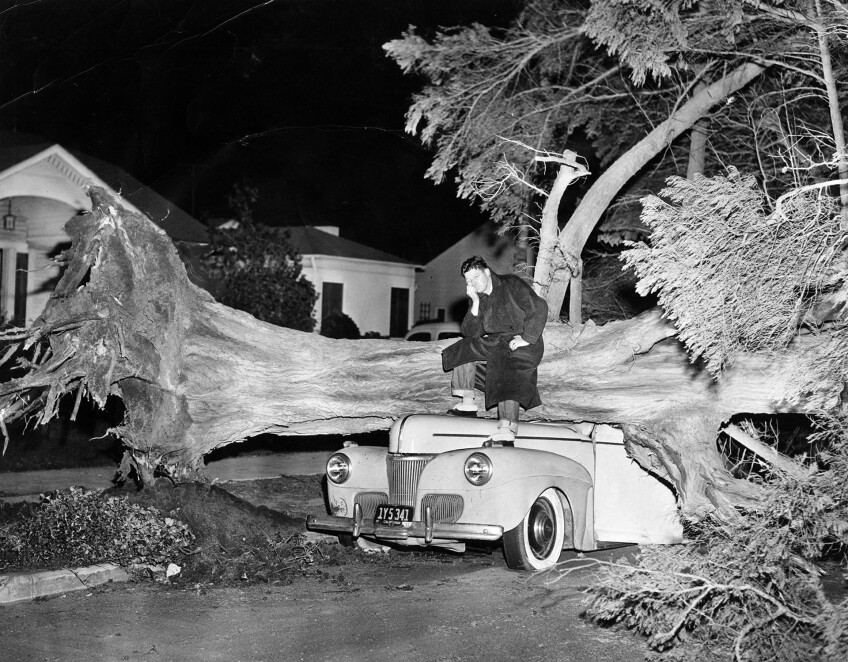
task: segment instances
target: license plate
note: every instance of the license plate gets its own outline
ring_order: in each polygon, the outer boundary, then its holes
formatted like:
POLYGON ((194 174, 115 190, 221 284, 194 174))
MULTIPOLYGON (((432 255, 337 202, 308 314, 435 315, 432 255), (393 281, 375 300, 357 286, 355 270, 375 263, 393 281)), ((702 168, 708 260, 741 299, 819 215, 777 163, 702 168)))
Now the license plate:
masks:
POLYGON ((395 525, 400 526, 406 523, 411 522, 413 513, 413 508, 408 506, 381 505, 377 507, 375 517, 375 524, 380 525, 395 525))

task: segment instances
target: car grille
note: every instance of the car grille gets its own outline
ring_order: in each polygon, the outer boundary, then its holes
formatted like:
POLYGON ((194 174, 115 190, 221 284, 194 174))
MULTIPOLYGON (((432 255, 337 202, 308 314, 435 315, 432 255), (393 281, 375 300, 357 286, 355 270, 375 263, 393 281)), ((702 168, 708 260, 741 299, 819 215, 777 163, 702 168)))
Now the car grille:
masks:
POLYGON ((463 511, 464 503, 463 498, 459 495, 427 494, 422 501, 422 516, 429 506, 433 515, 433 521, 437 523, 453 523, 457 522, 463 511))
POLYGON ((401 505, 414 506, 415 502, 418 480, 424 468, 433 456, 409 455, 388 455, 387 460, 387 467, 389 490, 389 502, 393 505, 401 505))
POLYGON ((354 504, 359 504, 362 510, 362 516, 364 520, 373 520, 375 516, 377 506, 389 503, 386 493, 376 492, 362 492, 355 495, 354 504))

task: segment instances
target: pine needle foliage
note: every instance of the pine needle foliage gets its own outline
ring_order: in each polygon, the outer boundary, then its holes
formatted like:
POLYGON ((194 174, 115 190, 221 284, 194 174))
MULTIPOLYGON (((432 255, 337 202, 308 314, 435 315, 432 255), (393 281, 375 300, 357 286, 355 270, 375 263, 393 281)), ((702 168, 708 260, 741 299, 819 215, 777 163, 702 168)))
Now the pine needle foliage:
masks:
MULTIPOLYGON (((526 149, 517 146, 521 143, 536 147, 554 142, 553 135, 559 134, 562 145, 569 132, 569 119, 585 100, 578 92, 582 84, 598 75, 597 61, 605 59, 579 30, 585 10, 581 3, 552 0, 529 1, 517 21, 506 30, 477 24, 444 29, 431 42, 420 36, 412 25, 402 38, 388 42, 383 47, 404 73, 419 76, 426 84, 415 96, 406 116, 406 132, 419 135, 424 144, 434 149, 434 158, 425 176, 440 184, 447 176, 455 176, 459 198, 476 198, 482 182, 498 178, 493 172, 503 160, 517 164, 526 176, 541 180, 555 175, 536 168, 526 149), (507 143, 498 136, 505 136, 516 142, 507 143)), ((532 196, 523 187, 509 187, 492 205, 483 200, 483 207, 491 211, 497 220, 510 222, 526 213, 532 196)))
POLYGON ((643 198, 642 221, 652 230, 651 244, 632 244, 623 259, 636 270, 640 293, 653 292, 676 325, 694 360, 699 358, 717 375, 744 352, 793 358, 783 379, 790 385, 789 400, 804 398, 807 409, 821 409, 809 450, 824 448, 789 475, 778 473, 750 476, 762 489, 760 501, 737 511, 737 517, 722 521, 708 519, 688 528, 686 543, 677 547, 645 547, 638 564, 612 563, 600 583, 592 588, 587 614, 601 623, 622 623, 646 635, 654 657, 666 660, 842 660, 848 656, 848 599, 833 605, 824 594, 815 562, 828 554, 844 559, 848 544, 848 406, 838 404, 841 391, 848 378, 848 338, 844 307, 847 275, 845 249, 848 232, 842 227, 838 202, 822 184, 794 188, 771 201, 753 179, 730 167, 726 175, 714 177, 670 178, 660 195, 643 198))
POLYGON ((675 323, 693 361, 702 358, 710 371, 717 374, 742 352, 776 351, 788 345, 826 296, 844 284, 847 276, 843 251, 839 250, 847 238, 839 222, 839 211, 834 199, 817 190, 797 191, 772 212, 752 176, 744 176, 731 167, 725 176, 668 179, 668 186, 658 194, 643 198, 642 220, 652 231, 650 246, 639 242, 623 254, 623 260, 637 271, 639 294, 656 293, 661 306, 675 323))
POLYGON ((649 73, 659 78, 671 75, 672 71, 669 61, 669 54, 686 50, 689 45, 688 35, 678 10, 692 5, 691 0, 684 2, 669 2, 661 0, 599 0, 591 3, 586 20, 586 34, 598 44, 605 47, 611 55, 618 56, 631 67, 633 83, 643 85, 649 73))
POLYGON ((622 561, 604 566, 600 581, 588 590, 587 615, 598 623, 621 623, 646 635, 654 657, 665 660, 813 661, 846 659, 848 652, 848 598, 834 605, 822 590, 819 568, 812 563, 848 544, 848 452, 844 438, 831 454, 826 468, 808 467, 799 479, 773 475, 765 486, 766 496, 757 507, 743 511, 736 522, 705 521, 687 531, 687 542, 680 546, 644 546, 637 564, 622 561))
MULTIPOLYGON (((505 30, 476 24, 445 29, 428 42, 411 27, 402 37, 384 44, 384 49, 406 74, 419 76, 426 84, 414 97, 406 117, 406 132, 419 135, 423 143, 434 150, 434 158, 425 176, 439 183, 454 176, 460 198, 476 199, 487 182, 500 180, 497 170, 506 162, 515 166, 524 179, 547 191, 556 174, 556 169, 533 163, 533 149, 560 152, 575 145, 576 134, 590 138, 595 155, 605 164, 616 158, 666 117, 678 101, 692 71, 676 71, 673 77, 668 64, 651 68, 652 79, 640 89, 634 89, 628 58, 612 56, 587 36, 586 16, 591 3, 566 0, 529 0, 517 20, 505 30)), ((481 205, 497 221, 509 224, 524 218, 534 203, 543 203, 529 188, 508 186, 496 197, 481 196, 481 205)), ((642 36, 638 30, 629 29, 628 36, 642 36)), ((656 56, 668 61, 668 54, 656 56)))
MULTIPOLYGON (((454 177, 460 198, 477 199, 492 218, 508 227, 521 224, 542 200, 528 186, 504 186, 496 196, 480 195, 491 190, 485 183, 500 180, 498 169, 507 162, 538 190, 549 190, 556 170, 535 165, 522 145, 555 153, 570 148, 586 156, 585 136, 602 167, 618 159, 699 92, 700 87, 718 82, 747 61, 768 65, 761 84, 748 86, 722 107, 713 107, 702 119, 709 132, 704 168, 711 173, 731 162, 757 172, 770 184, 785 181, 787 172, 809 174, 830 157, 811 150, 800 129, 826 127, 830 122, 818 38, 812 26, 823 21, 830 36, 836 85, 841 96, 845 88, 845 58, 841 56, 848 15, 841 6, 825 9, 826 16, 818 17, 813 4, 796 0, 710 0, 695 3, 691 0, 528 0, 518 18, 507 28, 492 28, 478 24, 443 29, 428 41, 412 27, 401 37, 383 45, 405 74, 416 76, 423 82, 407 113, 406 130, 435 151, 427 176, 438 183, 454 177), (786 158, 799 168, 785 170, 786 158)), ((682 170, 670 149, 649 167, 662 178, 682 170)), ((646 181, 634 177, 624 196, 641 197, 646 181)), ((615 242, 620 234, 612 223, 604 235, 615 242)))

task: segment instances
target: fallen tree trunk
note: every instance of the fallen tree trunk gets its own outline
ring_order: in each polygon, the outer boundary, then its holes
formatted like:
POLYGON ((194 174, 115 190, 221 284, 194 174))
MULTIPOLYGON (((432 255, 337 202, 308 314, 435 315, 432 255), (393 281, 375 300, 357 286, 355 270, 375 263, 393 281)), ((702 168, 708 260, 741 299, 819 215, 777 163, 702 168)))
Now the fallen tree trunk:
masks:
MULTIPOLYGON (((452 341, 424 343, 378 340, 336 340, 267 324, 215 302, 209 294, 191 283, 170 239, 145 217, 126 211, 99 189, 91 190, 94 212, 73 218, 66 227, 73 238, 66 271, 40 319, 16 338, 30 355, 31 371, 24 377, 0 386, 0 406, 6 412, 22 395, 39 390, 47 393, 40 423, 54 417, 61 395, 79 387, 102 406, 111 393, 123 399, 126 420, 115 430, 127 446, 140 477, 147 483, 157 471, 183 479, 202 469, 204 456, 214 449, 263 433, 303 435, 361 432, 388 428, 395 418, 413 412, 442 413, 451 403, 448 376, 441 371, 440 351, 452 341)), ((734 413, 791 410, 782 400, 781 361, 754 357, 718 383, 689 361, 672 328, 656 309, 632 320, 578 328, 552 322, 545 331, 546 355, 538 373, 543 406, 526 413, 525 419, 584 420, 621 424, 631 453, 642 465, 673 483, 687 511, 696 517, 713 510, 730 513, 734 505, 755 497, 753 485, 731 478, 714 443, 720 425, 734 413)))

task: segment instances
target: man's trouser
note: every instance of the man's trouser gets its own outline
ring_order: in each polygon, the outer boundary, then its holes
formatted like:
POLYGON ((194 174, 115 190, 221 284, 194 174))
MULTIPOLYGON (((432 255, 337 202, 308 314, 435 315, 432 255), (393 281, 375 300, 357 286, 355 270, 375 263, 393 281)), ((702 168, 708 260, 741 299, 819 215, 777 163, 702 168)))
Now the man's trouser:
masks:
MULTIPOLYGON (((452 395, 461 397, 473 394, 474 389, 485 391, 486 362, 480 361, 460 364, 452 369, 451 382, 452 395)), ((520 411, 518 401, 512 400, 505 400, 497 404, 499 419, 517 423, 520 411)))

